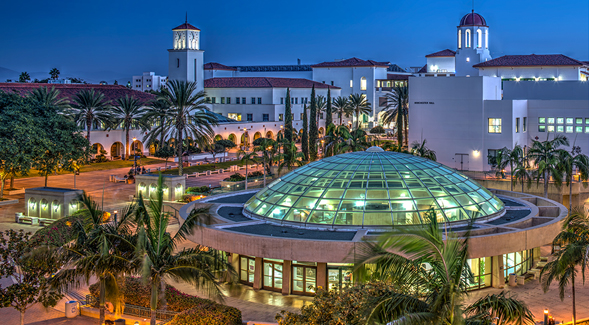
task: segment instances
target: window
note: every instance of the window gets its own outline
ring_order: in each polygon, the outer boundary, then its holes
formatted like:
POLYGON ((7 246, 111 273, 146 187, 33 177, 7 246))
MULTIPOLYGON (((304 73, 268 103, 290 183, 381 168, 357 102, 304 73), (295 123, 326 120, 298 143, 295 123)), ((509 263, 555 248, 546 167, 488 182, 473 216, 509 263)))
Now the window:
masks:
POLYGON ((303 120, 304 118, 304 113, 301 113, 300 115, 300 119, 303 120))
MULTIPOLYGON (((307 104, 308 102, 308 98, 304 98, 305 100, 305 102, 303 103, 307 104)), ((589 124, 589 122, 586 123, 589 124)), ((588 118, 588 120, 589 120, 589 119, 588 118)))
POLYGON ((334 86, 334 81, 329 82, 331 83, 331 86, 334 86))
POLYGON ((581 126, 576 126, 575 129, 575 133, 583 133, 583 127, 581 126))
POLYGON ((458 48, 460 49, 462 46, 462 31, 460 30, 458 30, 458 48))
POLYGON ((249 122, 253 121, 253 114, 247 114, 247 121, 249 122))
POLYGON ((583 119, 581 118, 576 118, 575 121, 576 124, 582 124, 583 123, 583 119))
POLYGON ((471 38, 471 33, 470 29, 467 29, 465 32, 465 47, 468 48, 470 47, 471 41, 470 36, 471 38))
POLYGON ((294 98, 295 100, 295 104, 298 104, 298 98, 294 98))
POLYGON ((206 103, 211 103, 211 98, 210 97, 206 97, 205 100, 206 103))
POLYGON ((566 126, 566 133, 573 133, 573 126, 566 126))
POLYGON ((544 125, 538 125, 538 132, 546 132, 546 126, 544 125))
POLYGON ((294 98, 295 97, 291 98, 291 104, 294 104, 294 98))
POLYGON ((263 119, 261 120, 265 121, 269 121, 269 114, 264 114, 262 115, 263 119))
POLYGON ((282 96, 280 99, 280 104, 284 104, 284 99, 282 96))
POLYGON ((488 48, 488 30, 485 30, 485 48, 489 49, 488 48))
POLYGON ((520 118, 516 118, 515 127, 515 132, 518 133, 519 133, 519 126, 520 118))
POLYGON ((586 126, 585 129, 585 133, 589 133, 589 126, 586 126))
POLYGON ((324 114, 322 113, 320 113, 320 119, 324 119, 324 114))
POLYGON ((251 104, 255 104, 255 97, 252 97, 251 100, 251 104))
POLYGON ((572 118, 566 118, 566 124, 573 124, 574 119, 572 118))
POLYGON ((221 97, 221 104, 225 104, 225 97, 221 97))
POLYGON ((236 104, 240 104, 240 97, 236 97, 236 104))
POLYGON ((555 118, 548 118, 548 124, 554 124, 555 122, 555 118))
POLYGON ((560 125, 556 127, 556 132, 563 133, 564 131, 564 126, 560 126, 560 125))
POLYGON ((231 99, 232 98, 228 97, 226 99, 226 104, 231 104, 231 99))
POLYGON ((323 84, 325 84, 325 81, 322 81, 323 84))
POLYGON ((467 262, 470 267, 473 277, 467 279, 469 288, 470 290, 479 289, 492 286, 492 263, 493 257, 487 257, 483 258, 467 259, 467 262))
POLYGON ((246 98, 244 97, 242 97, 241 103, 244 104, 246 104, 246 98))
POLYGON ((228 113, 228 118, 239 121, 241 121, 241 114, 239 113, 228 113))
POLYGON ((487 158, 488 160, 488 164, 492 166, 496 166, 497 164, 496 158, 498 149, 488 149, 488 154, 487 158))
POLYGON ((279 114, 279 121, 283 121, 284 119, 284 114, 279 114))
POLYGON ((212 97, 211 99, 213 104, 217 103, 216 102, 216 97, 212 97))
POLYGON ((350 87, 353 88, 353 80, 350 80, 350 87))
POLYGON ((466 59, 466 62, 470 62, 470 58, 468 56, 466 59))
POLYGON ((255 258, 244 256, 240 256, 240 281, 243 282, 250 284, 253 284, 254 280, 255 268, 255 258))
POLYGON ((480 48, 482 47, 482 32, 479 28, 477 31, 477 47, 480 48))
POLYGON ((502 120, 499 118, 489 118, 488 121, 488 132, 491 133, 501 133, 501 124, 502 120))
POLYGON ((546 118, 543 117, 539 117, 538 119, 538 123, 541 124, 545 124, 546 122, 546 118))
POLYGON ((564 118, 558 118, 556 119, 557 123, 558 124, 563 124, 564 122, 564 118))
POLYGON ((589 118, 585 118, 585 124, 589 124, 589 118))
POLYGON ((257 102, 258 104, 262 104, 262 98, 258 97, 260 98, 257 98, 257 102))
POLYGON ((549 125, 547 128, 547 131, 550 132, 555 132, 555 127, 553 125, 549 125))
POLYGON ((292 274, 293 282, 292 291, 296 293, 305 294, 313 294, 315 291, 317 275, 317 267, 309 265, 310 266, 297 264, 298 265, 293 265, 293 269, 292 274))
POLYGON ((367 88, 367 81, 365 77, 362 77, 360 83, 360 89, 365 91, 367 88))
POLYGON ((268 260, 264 260, 263 279, 263 288, 268 290, 281 291, 283 284, 283 263, 268 260))
POLYGON ((523 132, 526 132, 527 130, 527 117, 523 117, 523 132))

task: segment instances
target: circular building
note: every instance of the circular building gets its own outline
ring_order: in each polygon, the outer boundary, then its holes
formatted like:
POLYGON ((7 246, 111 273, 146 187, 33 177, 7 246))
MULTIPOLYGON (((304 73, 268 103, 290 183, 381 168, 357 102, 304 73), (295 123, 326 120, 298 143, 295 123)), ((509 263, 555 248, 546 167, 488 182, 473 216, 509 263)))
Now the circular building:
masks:
POLYGON ((567 213, 567 208, 556 202, 524 193, 486 189, 473 180, 451 168, 426 159, 396 152, 386 152, 374 147, 366 151, 343 154, 313 162, 282 176, 263 189, 220 194, 187 204, 179 212, 185 218, 194 207, 207 206, 215 220, 213 224, 197 229, 188 239, 196 243, 224 252, 237 271, 241 282, 256 289, 277 291, 286 294, 313 295, 315 287, 337 289, 356 281, 354 260, 366 247, 366 241, 373 241, 385 231, 402 227, 414 227, 424 223, 424 214, 433 209, 442 229, 460 236, 470 229, 469 262, 474 275, 470 285, 474 289, 503 286, 511 273, 520 275, 536 273, 535 266, 539 258, 539 247, 550 243, 560 229, 560 223, 567 213))

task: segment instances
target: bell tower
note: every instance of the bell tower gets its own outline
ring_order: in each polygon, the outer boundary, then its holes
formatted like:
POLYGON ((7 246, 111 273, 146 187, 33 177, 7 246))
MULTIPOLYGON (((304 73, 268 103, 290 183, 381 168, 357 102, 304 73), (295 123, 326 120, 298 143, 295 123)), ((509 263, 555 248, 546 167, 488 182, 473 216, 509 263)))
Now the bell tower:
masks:
POLYGON ((173 29, 173 48, 168 50, 169 54, 169 63, 168 80, 174 80, 193 81, 197 83, 197 88, 199 91, 204 89, 204 73, 203 69, 204 61, 204 51, 200 49, 200 30, 187 22, 187 19, 185 23, 173 29))
POLYGON ((465 76, 467 75, 474 76, 479 76, 478 69, 472 67, 472 66, 492 59, 489 50, 489 29, 484 18, 473 11, 466 15, 461 19, 460 24, 457 28, 457 51, 455 56, 456 76, 465 76))

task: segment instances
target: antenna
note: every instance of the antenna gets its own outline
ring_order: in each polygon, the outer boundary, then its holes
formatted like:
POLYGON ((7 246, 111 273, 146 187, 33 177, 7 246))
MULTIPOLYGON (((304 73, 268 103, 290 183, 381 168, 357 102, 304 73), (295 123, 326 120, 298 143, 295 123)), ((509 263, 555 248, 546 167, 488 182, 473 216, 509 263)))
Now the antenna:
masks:
MULTIPOLYGON (((187 13, 186 11, 185 23, 187 23, 187 13)), ((474 1, 475 0, 473 0, 473 1, 474 1)))

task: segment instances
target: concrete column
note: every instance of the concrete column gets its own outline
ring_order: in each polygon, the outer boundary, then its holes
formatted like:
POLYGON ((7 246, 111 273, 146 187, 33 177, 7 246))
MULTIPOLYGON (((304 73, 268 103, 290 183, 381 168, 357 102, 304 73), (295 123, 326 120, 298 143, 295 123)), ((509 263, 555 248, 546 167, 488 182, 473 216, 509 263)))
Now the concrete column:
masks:
POLYGON ((497 256, 493 256, 493 264, 492 268, 493 276, 493 287, 498 288, 504 288, 505 282, 504 274, 503 255, 499 255, 497 256))
POLYGON ((255 267, 254 278, 253 289, 258 290, 262 288, 263 274, 263 259, 260 257, 255 257, 255 267))
POLYGON ((317 263, 317 270, 316 268, 317 276, 316 281, 317 281, 316 285, 318 289, 323 289, 327 288, 327 263, 317 263))
POLYGON ((236 253, 231 253, 228 258, 228 261, 234 269, 236 273, 237 274, 236 279, 231 279, 229 273, 227 277, 227 282, 234 283, 232 282, 238 283, 240 279, 240 271, 241 273, 239 266, 240 255, 236 253))
POLYGON ((292 261, 288 260, 284 260, 283 264, 282 273, 283 280, 282 289, 282 294, 284 295, 288 295, 291 293, 292 273, 292 261))

